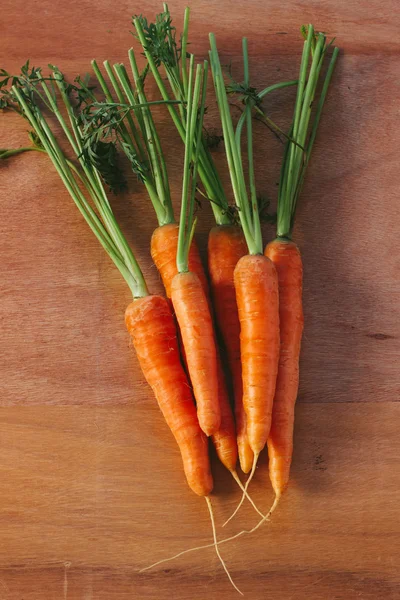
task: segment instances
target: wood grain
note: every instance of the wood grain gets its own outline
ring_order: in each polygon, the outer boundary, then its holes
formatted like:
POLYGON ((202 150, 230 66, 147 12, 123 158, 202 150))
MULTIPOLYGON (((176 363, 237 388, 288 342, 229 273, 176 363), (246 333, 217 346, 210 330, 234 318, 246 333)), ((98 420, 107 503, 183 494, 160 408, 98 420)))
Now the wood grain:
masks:
MULTIPOLYGON (((287 600, 379 600, 400 598, 398 566, 400 493, 399 456, 400 265, 397 126, 400 73, 399 15, 395 1, 285 2, 253 0, 240 4, 194 0, 192 6, 191 45, 200 56, 207 54, 207 31, 215 31, 223 59, 240 78, 240 37, 248 35, 254 83, 259 86, 296 76, 300 46, 298 26, 310 20, 336 38, 342 50, 298 212, 296 235, 305 261, 305 326, 292 484, 273 522, 256 534, 224 546, 224 555, 235 579, 248 598, 287 600)), ((178 451, 139 372, 122 319, 130 295, 124 283, 83 222, 46 157, 28 154, 0 165, 0 332, 1 395, 0 400, 0 600, 158 600, 167 596, 177 600, 230 599, 234 596, 211 549, 191 554, 141 575, 137 570, 153 561, 211 539, 205 503, 189 492, 182 473, 178 451)), ((106 1, 71 3, 45 0, 27 5, 19 0, 3 1, 0 66, 14 72, 30 57, 34 65, 55 63, 71 76, 88 71, 90 59, 124 60, 132 42, 130 19, 133 12, 155 15, 161 4, 149 0, 137 7, 121 1, 116 12, 106 1)), ((154 292, 162 289, 149 255, 149 240, 155 221, 143 191, 130 177, 130 193, 112 200, 115 211, 154 292)), ((260 192, 274 199, 282 148, 262 127, 258 132, 256 163, 260 192)), ((174 197, 179 198, 183 150, 164 111, 158 112, 174 197)), ((214 501, 219 524, 230 514, 239 496, 225 470, 215 463, 216 492, 214 501)), ((0 147, 26 145, 26 124, 13 114, 0 115, 0 147)), ((294 90, 287 90, 269 99, 268 112, 284 126, 290 118, 294 90)), ((266 510, 272 500, 264 456, 252 489, 255 500, 266 510)), ((202 206, 197 236, 203 249, 212 220, 208 206, 202 206)), ((227 534, 257 522, 254 513, 246 506, 227 534)), ((177 0, 171 7, 180 26, 185 3, 177 0)), ((209 124, 218 128, 214 103, 210 103, 209 124)), ((229 189, 222 151, 216 157, 229 189)), ((265 240, 272 238, 273 229, 265 228, 265 240)))

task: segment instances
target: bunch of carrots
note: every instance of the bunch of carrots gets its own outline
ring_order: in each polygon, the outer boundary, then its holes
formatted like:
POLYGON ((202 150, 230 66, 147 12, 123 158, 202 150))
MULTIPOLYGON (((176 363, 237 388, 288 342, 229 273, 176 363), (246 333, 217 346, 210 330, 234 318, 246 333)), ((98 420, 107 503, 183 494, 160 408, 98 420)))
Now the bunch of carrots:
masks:
POLYGON ((23 148, 0 150, 0 158, 8 158, 27 151, 46 153, 86 222, 120 272, 133 294, 124 319, 143 373, 178 444, 188 485, 194 493, 205 498, 211 519, 214 547, 234 587, 218 545, 255 530, 270 517, 288 483, 293 450, 294 409, 299 385, 299 357, 303 327, 301 254, 292 236, 298 198, 302 188, 338 51, 310 26, 302 28, 304 43, 297 79, 273 84, 258 92, 251 84, 247 40, 243 39, 243 83, 228 82, 220 63, 215 36, 211 33, 209 59, 199 63, 189 51, 189 8, 185 11, 183 31, 178 39, 166 4, 153 24, 140 15, 133 18, 135 34, 147 63, 140 69, 133 49, 128 50, 128 67, 121 63, 113 64, 92 62, 95 83, 79 76, 70 84, 58 67, 49 65, 49 75, 26 63, 17 76, 0 71, 0 107, 14 109, 30 123, 32 144, 23 148), (114 216, 109 191, 118 192, 124 183, 117 159, 123 153, 153 206, 157 225, 150 242, 151 255, 163 281, 166 297, 150 294, 140 267, 114 216), (263 121, 284 144, 277 202, 276 238, 264 248, 254 162, 253 128, 256 118, 263 121), (254 528, 218 542, 210 494, 213 488, 207 437, 211 439, 218 456, 242 490, 241 504, 247 497, 261 518, 254 528), (185 147, 179 220, 175 220, 167 167, 153 112, 153 105, 165 105, 185 147), (218 111, 232 190, 225 190, 209 146, 204 124, 208 80, 212 80, 218 111), (247 491, 261 452, 268 445, 269 473, 276 500, 265 515, 255 505, 247 491), (292 122, 287 132, 271 121, 261 106, 265 96, 291 85, 297 89, 292 122), (195 238, 197 196, 208 199, 216 222, 208 237, 208 272, 203 268, 195 238), (151 77, 156 83, 161 98, 148 101, 145 84, 151 77), (232 409, 223 363, 227 360, 234 393, 232 409), (233 119, 229 96, 233 94, 241 105, 240 117, 233 119), (237 472, 238 459, 243 472, 249 475, 244 486, 237 472), (223 349, 218 348, 218 335, 223 340, 223 349), (227 198, 233 196, 234 207, 227 198))

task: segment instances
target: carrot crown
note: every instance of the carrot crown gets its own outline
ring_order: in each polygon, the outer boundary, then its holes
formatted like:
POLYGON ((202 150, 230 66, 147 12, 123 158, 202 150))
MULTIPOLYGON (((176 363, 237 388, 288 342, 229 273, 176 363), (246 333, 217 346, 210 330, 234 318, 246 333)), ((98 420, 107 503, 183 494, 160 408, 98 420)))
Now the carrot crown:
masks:
MULTIPOLYGON (((142 15, 133 17, 137 37, 142 47, 152 73, 163 99, 168 102, 172 98, 179 102, 177 109, 173 104, 168 104, 168 110, 181 138, 185 143, 186 131, 186 107, 188 100, 188 80, 187 63, 189 57, 187 51, 190 9, 185 8, 184 25, 179 46, 176 40, 176 29, 172 25, 172 21, 167 4, 163 4, 164 11, 156 17, 155 23, 150 23, 142 15), (168 88, 159 70, 162 65, 164 69, 168 80, 168 88)), ((210 200, 215 219, 218 224, 231 224, 231 216, 228 203, 221 180, 218 173, 204 136, 203 134, 200 139, 198 166, 199 175, 205 191, 206 198, 210 200)))
POLYGON ((313 120, 311 117, 312 107, 315 102, 316 92, 323 64, 329 47, 332 43, 326 44, 326 36, 322 33, 315 34, 313 26, 309 25, 308 27, 302 26, 302 32, 305 39, 300 67, 298 87, 293 120, 286 145, 281 171, 278 197, 277 220, 277 237, 291 239, 298 198, 303 184, 306 171, 310 158, 325 100, 336 62, 339 50, 335 46, 325 76, 313 120))
POLYGON ((21 113, 29 122, 33 129, 36 148, 48 155, 65 186, 87 223, 126 281, 134 297, 140 297, 148 294, 147 287, 139 266, 115 218, 98 170, 89 159, 83 148, 83 133, 70 96, 76 94, 79 100, 80 88, 67 83, 58 67, 50 66, 52 74, 44 79, 40 68, 29 69, 29 62, 23 67, 20 76, 12 76, 2 70, 3 79, 0 83, 3 98, 9 107, 21 113), (48 120, 43 113, 42 106, 55 116, 62 131, 61 136, 55 134, 48 120), (63 138, 62 143, 67 143, 77 161, 77 165, 69 160, 61 148, 59 137, 63 138), (5 88, 8 83, 12 83, 10 89, 5 88))
POLYGON ((197 182, 197 175, 204 115, 208 72, 208 63, 204 60, 204 68, 198 63, 196 70, 193 93, 192 95, 194 72, 194 56, 190 56, 187 87, 187 98, 185 132, 185 150, 183 176, 180 220, 177 253, 177 268, 180 273, 189 271, 188 262, 188 257, 196 223, 194 216, 194 207, 197 182))

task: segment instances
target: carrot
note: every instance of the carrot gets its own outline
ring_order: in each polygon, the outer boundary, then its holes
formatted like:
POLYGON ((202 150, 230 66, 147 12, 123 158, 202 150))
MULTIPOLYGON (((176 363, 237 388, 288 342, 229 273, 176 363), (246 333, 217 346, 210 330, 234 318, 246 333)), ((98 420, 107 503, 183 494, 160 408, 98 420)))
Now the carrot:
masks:
POLYGON ((277 223, 277 238, 266 246, 265 254, 274 264, 278 275, 280 328, 281 342, 277 382, 272 413, 272 424, 268 440, 269 464, 269 473, 275 496, 275 500, 269 514, 275 509, 282 494, 288 485, 293 446, 294 411, 298 391, 299 379, 299 359, 303 327, 302 286, 303 269, 300 251, 291 238, 298 199, 311 153, 324 103, 339 50, 334 48, 313 121, 311 121, 311 112, 310 107, 314 102, 319 76, 327 49, 325 36, 320 33, 315 36, 313 26, 307 28, 303 27, 303 34, 305 38, 303 55, 300 67, 299 83, 293 121, 285 151, 278 194, 277 223), (311 64, 307 80, 307 71, 311 57, 311 64))
MULTIPOLYGON (((232 476, 244 493, 244 487, 236 471, 236 465, 238 456, 238 445, 235 438, 236 434, 234 421, 231 408, 220 355, 217 343, 215 340, 217 356, 218 399, 221 416, 220 426, 217 432, 211 436, 218 457, 222 464, 231 472, 232 476)), ((160 274, 168 297, 171 297, 171 288, 172 280, 178 272, 176 260, 179 227, 172 223, 158 228, 153 232, 151 244, 151 255, 160 274)), ((208 281, 202 265, 198 248, 193 238, 189 252, 189 270, 196 274, 201 282, 211 314, 212 306, 208 281)), ((259 510, 248 493, 246 491, 246 497, 259 515, 264 516, 259 510)), ((242 239, 238 229, 233 228, 232 238, 242 239)), ((245 431, 243 431, 242 440, 246 443, 246 447, 251 451, 248 444, 245 431)), ((237 374, 238 380, 237 385, 241 385, 241 369, 237 374)), ((187 369, 186 354, 182 345, 183 358, 187 369)), ((240 351, 239 347, 239 365, 240 369, 240 351)), ((236 301, 235 299, 235 310, 237 315, 236 301)), ((237 334, 239 343, 239 332, 237 334)), ((250 469, 252 463, 250 458, 250 469)), ((239 448, 243 448, 243 443, 239 448)))
MULTIPOLYGON (((231 471, 235 471, 237 459, 237 446, 235 440, 235 426, 231 409, 219 352, 216 343, 217 361, 218 395, 221 417, 219 430, 211 437, 219 458, 226 468, 231 471)), ((179 227, 174 223, 157 228, 153 233, 151 243, 151 254, 154 262, 161 276, 167 297, 171 298, 171 286, 173 278, 178 273, 176 259, 179 227)), ((211 302, 208 281, 201 260, 196 241, 192 240, 189 252, 189 270, 197 275, 201 283, 211 312, 211 302)), ((183 359, 187 365, 186 353, 183 359)))
MULTIPOLYGON (((152 235, 151 242, 151 255, 159 273, 160 273, 167 297, 171 299, 171 286, 173 278, 178 273, 176 260, 178 243, 179 227, 177 223, 169 223, 155 229, 152 235)), ((192 241, 189 251, 189 271, 196 273, 200 280, 207 299, 209 295, 209 285, 202 263, 199 251, 195 240, 192 241)))
MULTIPOLYGON (((275 388, 279 354, 279 323, 277 275, 272 262, 262 254, 262 238, 255 183, 252 137, 252 105, 249 98, 235 131, 233 125, 229 104, 214 35, 210 33, 211 53, 211 66, 224 137, 226 153, 235 200, 248 249, 248 254, 240 259, 234 270, 234 281, 240 326, 240 347, 242 368, 243 404, 247 419, 247 435, 250 447, 254 454, 251 472, 246 484, 246 489, 254 474, 259 454, 265 446, 269 434, 273 397, 275 388), (241 136, 245 123, 247 130, 247 146, 249 174, 249 192, 248 194, 241 153, 241 136)), ((243 39, 243 50, 245 79, 244 86, 249 86, 249 74, 247 40, 243 39)))
POLYGON ((219 428, 221 417, 218 396, 217 362, 214 335, 211 317, 207 301, 200 281, 197 275, 191 272, 179 272, 173 279, 171 287, 171 298, 181 333, 190 377, 197 405, 199 423, 203 431, 209 436, 217 432, 219 428))
MULTIPOLYGON (((279 316, 278 283, 276 270, 269 258, 263 255, 263 247, 255 179, 253 150, 252 113, 253 108, 259 109, 263 95, 298 82, 293 81, 280 83, 270 86, 257 94, 250 86, 247 40, 243 38, 244 83, 237 86, 242 98, 245 108, 234 129, 223 76, 214 35, 210 34, 211 51, 210 52, 212 72, 224 137, 226 154, 236 205, 249 252, 239 260, 234 271, 234 281, 240 326, 240 348, 242 368, 243 405, 246 416, 246 425, 248 442, 253 453, 253 461, 251 471, 246 483, 245 493, 254 475, 259 455, 265 446, 269 435, 272 417, 272 408, 278 369, 280 337, 279 328, 279 316), (245 176, 243 165, 241 140, 244 127, 247 133, 248 182, 245 176)), ((244 493, 241 501, 225 525, 234 517, 244 500, 244 493)), ((234 82, 231 87, 235 89, 234 82)))
POLYGON ((243 402, 247 417, 247 433, 250 445, 255 456, 259 455, 266 443, 271 425, 272 405, 275 389, 278 366, 279 348, 279 315, 278 284, 276 270, 273 264, 267 257, 258 255, 247 255, 240 260, 235 269, 234 277, 241 333, 240 335, 243 385, 243 402))
POLYGON ((198 496, 209 496, 213 486, 208 453, 208 445, 206 437, 200 429, 196 414, 196 410, 186 375, 181 364, 174 319, 168 301, 160 296, 147 296, 136 300, 129 305, 125 314, 126 325, 132 339, 142 372, 153 391, 163 415, 175 438, 181 452, 185 474, 190 487, 198 496))
POLYGON ((280 333, 281 343, 277 381, 272 414, 272 424, 268 440, 269 466, 270 479, 276 496, 279 497, 287 486, 293 449, 294 407, 297 395, 299 380, 299 360, 301 340, 303 328, 302 287, 302 276, 303 272, 301 256, 298 247, 294 243, 284 239, 277 239, 266 246, 265 253, 275 265, 278 274, 279 294, 280 333))
POLYGON ((246 417, 243 405, 242 372, 240 352, 240 328, 234 283, 234 270, 240 258, 247 253, 246 241, 240 228, 232 225, 217 225, 210 231, 208 241, 208 263, 213 301, 218 327, 221 333, 227 353, 229 365, 233 380, 235 403, 236 430, 239 459, 242 471, 248 473, 251 469, 253 461, 253 453, 248 442, 246 426, 246 417))
MULTIPOLYGON (((156 17, 157 25, 148 23, 144 17, 135 17, 133 21, 137 34, 150 68, 162 97, 167 104, 168 110, 181 138, 185 139, 185 114, 181 107, 177 108, 171 103, 171 98, 181 101, 187 99, 187 91, 186 50, 188 39, 189 7, 185 11, 183 32, 180 37, 181 41, 181 51, 176 46, 175 29, 171 24, 171 18, 168 8, 164 5, 164 12, 156 17), (170 85, 170 92, 168 91, 164 79, 158 70, 162 64, 170 85)), ((235 227, 229 228, 233 223, 232 214, 229 207, 223 187, 206 142, 205 138, 201 140, 199 155, 199 174, 205 190, 205 196, 210 199, 217 226, 226 233, 235 231, 235 227)), ((230 360, 234 380, 235 396, 235 410, 240 462, 244 472, 248 472, 253 462, 253 454, 246 438, 246 419, 242 405, 241 376, 239 361, 234 359, 234 363, 230 360)), ((217 311, 217 322, 225 338, 225 343, 229 354, 229 346, 231 342, 238 348, 239 344, 239 326, 231 334, 229 338, 224 335, 226 328, 220 321, 224 311, 217 311)), ((281 83, 260 92, 260 98, 273 89, 295 84, 296 82, 281 83)), ((233 270, 237 260, 230 267, 229 275, 232 293, 234 288, 233 283, 233 270)), ((217 305, 217 294, 213 294, 215 304, 217 305)), ((214 260, 218 263, 219 259, 216 255, 214 260)), ((241 250, 237 258, 242 256, 241 250)), ((233 235, 232 240, 237 241, 233 235)))
POLYGON ((160 296, 150 296, 140 268, 115 218, 97 171, 81 154, 81 130, 77 127, 70 129, 59 111, 58 100, 53 90, 59 89, 64 108, 71 117, 75 114, 67 93, 67 85, 62 74, 55 67, 52 77, 44 80, 39 69, 29 81, 24 77, 14 78, 16 82, 12 89, 18 108, 29 121, 39 139, 42 150, 47 153, 75 203, 88 224, 125 279, 134 297, 126 312, 126 323, 131 334, 143 372, 154 392, 164 416, 180 448, 188 484, 197 495, 206 496, 212 491, 213 485, 208 454, 208 442, 198 423, 195 407, 187 377, 181 364, 177 342, 175 321, 168 301, 160 296), (48 102, 47 106, 57 118, 62 129, 78 159, 78 168, 68 161, 36 101, 36 96, 41 99, 36 86, 40 87, 48 102), (80 188, 78 181, 97 210, 97 214, 80 188), (47 83, 48 79, 52 82, 51 93, 47 83))

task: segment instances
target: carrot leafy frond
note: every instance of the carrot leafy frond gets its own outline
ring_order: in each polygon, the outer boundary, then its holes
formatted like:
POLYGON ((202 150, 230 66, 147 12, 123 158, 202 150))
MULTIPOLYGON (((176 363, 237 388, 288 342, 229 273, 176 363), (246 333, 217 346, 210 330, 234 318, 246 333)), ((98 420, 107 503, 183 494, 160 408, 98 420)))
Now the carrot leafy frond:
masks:
POLYGON ((86 151, 96 152, 96 145, 100 142, 117 145, 122 149, 129 161, 133 171, 146 188, 152 202, 160 225, 173 222, 174 218, 166 163, 157 131, 151 111, 152 105, 176 103, 175 100, 159 100, 148 102, 144 87, 147 70, 139 72, 134 53, 131 48, 129 55, 131 78, 123 64, 118 63, 111 66, 108 61, 103 62, 109 84, 96 62, 92 61, 93 69, 104 96, 101 102, 96 100, 82 111, 85 135, 84 144, 86 151))
MULTIPOLYGON (((255 103, 250 94, 246 95, 245 108, 235 129, 233 123, 224 78, 214 35, 210 33, 210 42, 211 46, 210 59, 215 91, 223 130, 225 148, 235 200, 239 213, 240 220, 250 253, 255 254, 262 253, 262 239, 255 182, 252 130, 252 109, 255 103), (245 176, 242 157, 241 144, 242 131, 246 126, 247 134, 248 182, 245 176)), ((244 79, 243 90, 249 90, 249 69, 247 45, 247 40, 243 39, 244 79)))
POLYGON ((48 155, 65 186, 87 223, 128 284, 134 297, 148 295, 147 287, 139 266, 116 220, 101 180, 100 174, 95 165, 86 159, 83 150, 83 133, 75 107, 70 98, 75 86, 67 83, 62 73, 55 67, 51 67, 53 73, 48 77, 43 77, 41 69, 30 69, 29 62, 24 65, 19 76, 12 76, 3 72, 3 77, 8 80, 1 87, 1 94, 5 93, 12 107, 23 115, 29 121, 34 133, 30 135, 34 148, 48 155), (47 113, 55 116, 61 129, 61 134, 56 134, 47 113), (66 143, 73 155, 77 164, 68 159, 61 146, 66 143))
MULTIPOLYGON (((188 73, 187 64, 191 55, 187 52, 190 8, 185 10, 183 31, 178 42, 176 29, 172 24, 172 20, 167 5, 164 3, 164 11, 156 19, 154 23, 150 23, 142 16, 133 17, 136 35, 144 51, 149 67, 164 100, 174 99, 180 102, 178 109, 172 105, 168 106, 169 113, 183 142, 185 142, 186 132, 186 117, 188 98, 188 73), (167 85, 161 74, 161 68, 163 68, 167 79, 167 85)), ((199 175, 205 191, 204 195, 210 202, 217 224, 227 224, 231 222, 229 206, 220 177, 218 173, 205 138, 203 135, 200 140, 199 159, 199 175)))
POLYGON ((292 232, 298 199, 303 183, 316 135, 323 107, 338 55, 339 49, 334 47, 324 79, 323 84, 315 110, 314 107, 317 96, 317 89, 324 61, 332 42, 326 44, 326 36, 322 33, 315 34, 313 25, 302 26, 302 34, 305 39, 299 75, 299 81, 292 125, 289 132, 281 170, 278 198, 277 221, 277 237, 290 238, 292 232))
POLYGON ((197 64, 194 84, 194 59, 192 55, 189 62, 186 115, 185 134, 185 151, 183 175, 181 207, 177 253, 177 267, 179 272, 188 271, 188 262, 189 252, 196 224, 194 214, 200 144, 202 133, 207 86, 208 68, 208 62, 204 61, 204 68, 201 64, 197 64))

